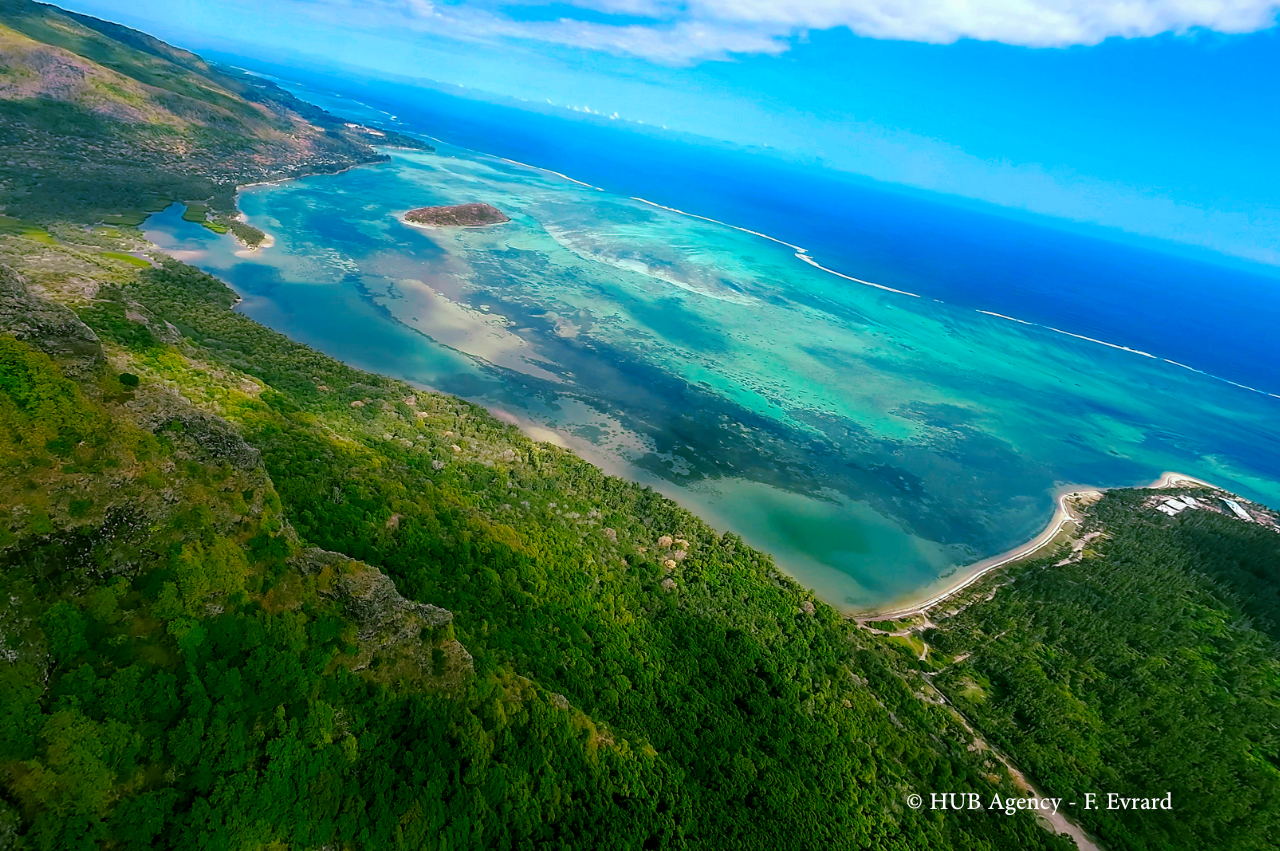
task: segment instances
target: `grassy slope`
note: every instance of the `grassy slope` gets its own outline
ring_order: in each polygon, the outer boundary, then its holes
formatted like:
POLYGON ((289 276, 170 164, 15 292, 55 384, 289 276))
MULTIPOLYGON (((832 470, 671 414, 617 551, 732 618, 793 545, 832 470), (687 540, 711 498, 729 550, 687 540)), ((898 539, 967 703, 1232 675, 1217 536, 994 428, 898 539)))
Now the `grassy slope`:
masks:
MULTIPOLYGON (((0 0, 0 47, 6 60, 0 71, 0 141, 9 156, 0 161, 0 184, 9 216, 46 221, 96 222, 111 214, 139 215, 173 200, 209 202, 214 220, 251 242, 260 236, 231 224, 236 183, 334 170, 386 158, 367 145, 367 135, 265 81, 210 68, 199 58, 131 30, 24 0, 0 0)), ((382 137, 394 144, 430 147, 397 135, 382 137)))

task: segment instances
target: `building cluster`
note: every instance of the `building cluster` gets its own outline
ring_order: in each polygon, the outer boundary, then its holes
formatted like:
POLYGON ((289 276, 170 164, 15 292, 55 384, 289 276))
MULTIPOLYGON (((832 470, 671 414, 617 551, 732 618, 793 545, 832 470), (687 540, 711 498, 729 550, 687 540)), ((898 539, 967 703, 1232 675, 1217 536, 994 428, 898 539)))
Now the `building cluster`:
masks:
MULTIPOLYGON (((1189 509, 1204 509, 1220 513, 1226 513, 1222 508, 1214 504, 1212 500, 1183 495, 1176 497, 1160 498, 1154 505, 1155 510, 1159 511, 1169 516, 1176 516, 1183 511, 1189 509)), ((1275 525, 1267 522, 1270 518, 1253 516, 1236 500, 1225 497, 1217 497, 1229 512, 1240 519, 1250 522, 1261 522, 1265 525, 1275 525)))
POLYGON ((1196 508, 1207 507, 1194 497, 1188 496, 1169 498, 1156 505, 1156 509, 1170 516, 1175 516, 1182 511, 1191 508, 1196 508))

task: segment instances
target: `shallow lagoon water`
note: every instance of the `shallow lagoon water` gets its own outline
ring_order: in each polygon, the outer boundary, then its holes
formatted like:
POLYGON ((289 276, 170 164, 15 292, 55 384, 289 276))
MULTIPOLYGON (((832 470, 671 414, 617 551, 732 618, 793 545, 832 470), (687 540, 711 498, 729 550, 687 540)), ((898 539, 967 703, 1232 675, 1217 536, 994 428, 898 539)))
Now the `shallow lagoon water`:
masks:
POLYGON ((147 233, 155 242, 226 280, 244 297, 241 311, 346 362, 469 398, 556 435, 607 469, 655 486, 722 528, 736 531, 833 604, 849 609, 876 608, 922 594, 960 566, 1009 548, 1035 535, 1052 514, 1054 487, 1066 481, 1120 486, 1148 482, 1167 469, 1198 476, 1273 504, 1280 503, 1280 447, 1273 428, 1280 402, 1165 362, 964 308, 858 284, 802 262, 788 245, 475 152, 442 145, 436 154, 393 152, 392 163, 245 190, 240 203, 250 222, 275 235, 275 247, 252 253, 181 218, 176 208, 151 219, 147 233), (489 229, 428 231, 403 225, 397 216, 413 206, 489 202, 510 215, 511 223, 489 229))

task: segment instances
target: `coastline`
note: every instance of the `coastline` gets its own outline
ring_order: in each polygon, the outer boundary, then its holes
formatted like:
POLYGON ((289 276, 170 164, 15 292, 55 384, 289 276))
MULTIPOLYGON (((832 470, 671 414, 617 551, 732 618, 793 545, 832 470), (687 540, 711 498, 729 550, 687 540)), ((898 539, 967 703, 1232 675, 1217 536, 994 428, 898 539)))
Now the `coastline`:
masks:
MULTIPOLYGON (((336 175, 369 165, 376 165, 385 161, 373 161, 355 163, 335 171, 317 171, 236 185, 235 190, 235 200, 236 218, 247 224, 247 217, 238 205, 240 193, 247 189, 266 186, 279 186, 302 178, 326 175, 336 175)), ((236 236, 236 240, 242 247, 242 251, 237 251, 235 255, 244 257, 251 256, 261 250, 273 247, 276 239, 270 234, 264 231, 264 240, 256 246, 249 246, 236 236)), ((388 147, 400 150, 414 150, 392 145, 385 146, 372 146, 375 150, 379 147, 388 147)))
MULTIPOLYGON (((342 174, 357 168, 385 163, 387 160, 375 160, 355 163, 333 171, 313 171, 245 184, 237 185, 237 192, 242 189, 260 186, 270 186, 279 185, 309 177, 342 174)), ((376 149, 382 146, 370 146, 376 149)))
MULTIPOLYGON (((863 609, 850 606, 836 606, 846 618, 860 621, 908 616, 925 612, 966 589, 991 572, 1035 554, 1052 544, 1067 524, 1077 520, 1067 505, 1068 498, 1100 493, 1108 488, 1094 488, 1079 485, 1057 489, 1053 513, 1046 527, 1030 540, 1003 552, 968 564, 956 565, 953 576, 887 602, 877 609, 863 609)), ((631 199, 643 204, 743 232, 792 249, 796 257, 820 270, 843 278, 847 276, 821 266, 807 257, 807 250, 762 233, 666 206, 639 197, 631 199)), ((401 212, 393 215, 403 225, 428 232, 487 228, 502 224, 510 224, 512 220, 490 224, 441 226, 411 221, 401 212)), ((1177 481, 1199 486, 1217 487, 1199 479, 1174 472, 1165 472, 1159 478, 1142 487, 1155 488, 1170 487, 1177 481)), ((318 172, 243 185, 244 190, 255 186, 276 186, 303 177, 337 174, 376 163, 357 163, 335 172, 318 172)), ((850 277, 851 281, 907 296, 919 298, 917 294, 901 291, 872 282, 850 277)), ((1156 356, 1088 338, 1080 338, 1152 358, 1156 356)), ((252 256, 273 241, 269 235, 261 247, 236 253, 242 256, 252 256)), ((498 157, 508 163, 540 171, 548 170, 498 157)), ((556 176, 574 183, 580 182, 554 172, 556 176)), ((1024 324, 1034 324, 1009 317, 999 317, 1024 324)), ((400 319, 401 323, 414 330, 422 330, 400 319)), ((575 447, 576 454, 585 455, 582 447, 575 447)), ((705 507, 700 507, 696 512, 705 517, 705 507)), ((599 458, 591 458, 592 462, 602 467, 599 458)), ((632 474, 623 476, 634 482, 636 477, 632 474)))
MULTIPOLYGON (((951 583, 922 600, 894 603, 893 608, 870 611, 861 611, 848 614, 851 619, 861 622, 869 620, 895 620, 925 614, 928 610, 954 596, 993 571, 1032 555, 1051 544, 1069 523, 1078 522, 1079 516, 1073 513, 1068 501, 1084 497, 1095 498, 1114 488, 1088 487, 1067 484, 1056 491, 1056 507, 1048 525, 1031 540, 1009 550, 958 569, 951 583)), ((1156 489, 1184 486, 1204 487, 1218 490, 1222 488, 1200 479, 1175 472, 1167 471, 1148 484, 1136 487, 1156 489)))

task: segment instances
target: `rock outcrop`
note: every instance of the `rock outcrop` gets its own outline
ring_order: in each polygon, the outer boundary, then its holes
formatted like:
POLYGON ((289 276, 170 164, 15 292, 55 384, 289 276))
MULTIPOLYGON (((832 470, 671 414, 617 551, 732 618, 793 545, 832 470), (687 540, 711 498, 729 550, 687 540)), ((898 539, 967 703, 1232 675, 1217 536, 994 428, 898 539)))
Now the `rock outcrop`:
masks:
POLYGON ((0 331, 10 334, 54 358, 67 376, 74 379, 84 379, 105 361, 100 339, 68 308, 32 293, 23 277, 6 266, 0 265, 0 331))
POLYGON ((451 634, 452 612, 441 607, 407 600, 399 593, 390 577, 373 567, 340 554, 309 547, 293 559, 294 566, 303 574, 329 577, 325 594, 338 601, 344 614, 356 624, 358 649, 349 663, 353 670, 369 670, 432 680, 439 685, 449 686, 459 683, 473 668, 473 658, 451 634))
POLYGON ((245 441, 233 425, 220 417, 202 411, 186 399, 166 389, 152 386, 145 381, 127 406, 138 425, 158 435, 163 435, 191 456, 202 461, 224 462, 237 469, 248 471, 261 467, 261 453, 245 441))
POLYGON ((260 451, 245 442, 232 426, 220 418, 211 416, 192 408, 188 411, 177 412, 161 420, 153 426, 153 431, 166 433, 172 436, 177 435, 194 446, 210 460, 222 461, 238 469, 250 470, 260 466, 261 456, 260 451))

